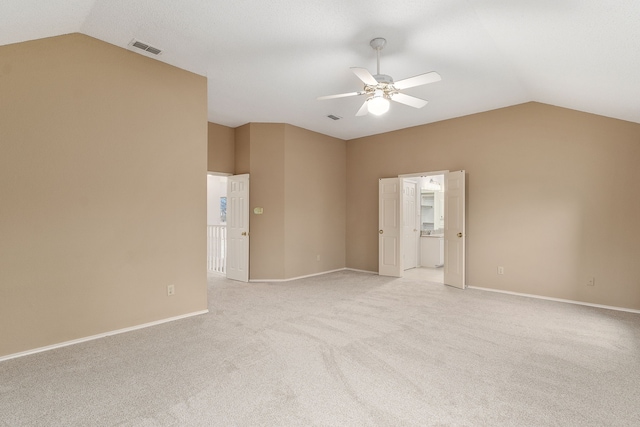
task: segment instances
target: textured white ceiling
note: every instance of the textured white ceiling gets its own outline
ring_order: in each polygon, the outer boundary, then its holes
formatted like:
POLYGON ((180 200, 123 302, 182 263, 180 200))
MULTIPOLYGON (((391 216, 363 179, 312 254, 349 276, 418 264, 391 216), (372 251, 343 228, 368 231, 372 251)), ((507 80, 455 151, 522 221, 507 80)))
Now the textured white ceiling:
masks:
POLYGON ((74 32, 80 32, 125 48, 135 38, 165 50, 158 60, 208 77, 209 121, 233 127, 250 122, 282 122, 345 139, 380 133, 530 101, 537 101, 640 123, 640 2, 636 0, 346 0, 241 0, 231 1, 207 0, 1 0, 0 5, 0 45, 74 32), (387 115, 354 117, 364 97, 316 101, 318 96, 361 90, 362 84, 348 68, 359 65, 375 73, 376 59, 368 41, 383 36, 388 42, 382 53, 381 72, 398 80, 428 71, 439 71, 443 81, 406 90, 407 94, 429 99, 428 105, 420 110, 394 103, 387 115), (326 117, 328 113, 344 117, 337 122, 326 117))

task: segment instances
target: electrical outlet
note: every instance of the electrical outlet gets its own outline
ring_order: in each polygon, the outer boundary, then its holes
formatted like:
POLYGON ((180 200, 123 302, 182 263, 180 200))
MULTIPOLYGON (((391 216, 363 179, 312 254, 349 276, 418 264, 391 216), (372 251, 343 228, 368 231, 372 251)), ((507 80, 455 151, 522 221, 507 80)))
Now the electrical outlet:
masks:
POLYGON ((504 267, 502 266, 498 266, 497 269, 497 274, 500 275, 504 275, 504 267))
POLYGON ((595 279, 596 278, 592 277, 590 278, 589 278, 587 282, 587 286, 595 286, 595 279))
POLYGON ((321 260, 321 256, 318 254, 316 258, 317 261, 320 261, 321 260))
POLYGON ((175 293, 175 286, 172 284, 167 286, 167 296, 173 296, 175 293))

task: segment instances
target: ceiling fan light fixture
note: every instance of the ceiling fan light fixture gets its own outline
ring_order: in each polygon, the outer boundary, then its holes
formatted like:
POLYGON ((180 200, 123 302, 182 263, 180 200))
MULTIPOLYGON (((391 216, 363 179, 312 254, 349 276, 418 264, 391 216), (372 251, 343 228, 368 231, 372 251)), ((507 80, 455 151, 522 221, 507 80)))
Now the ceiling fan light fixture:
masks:
POLYGON ((390 103, 388 99, 383 95, 381 91, 377 91, 367 102, 367 108, 369 113, 379 116, 384 114, 388 111, 390 107, 390 103))

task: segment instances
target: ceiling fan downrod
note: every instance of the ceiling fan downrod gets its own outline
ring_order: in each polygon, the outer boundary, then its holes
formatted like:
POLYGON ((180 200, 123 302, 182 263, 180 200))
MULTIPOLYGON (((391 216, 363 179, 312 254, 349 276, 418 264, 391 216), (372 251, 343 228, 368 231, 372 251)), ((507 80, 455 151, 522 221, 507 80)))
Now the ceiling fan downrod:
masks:
POLYGON ((380 52, 384 47, 386 44, 386 39, 382 38, 375 38, 370 41, 370 45, 375 51, 376 49, 377 57, 377 75, 380 75, 380 52))

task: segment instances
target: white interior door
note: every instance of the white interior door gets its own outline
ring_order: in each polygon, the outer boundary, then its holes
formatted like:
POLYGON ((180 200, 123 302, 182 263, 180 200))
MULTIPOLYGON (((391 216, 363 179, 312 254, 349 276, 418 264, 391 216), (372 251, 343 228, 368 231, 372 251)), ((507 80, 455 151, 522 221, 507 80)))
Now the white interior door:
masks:
POLYGON ((451 172, 445 174, 445 204, 444 208, 445 216, 444 220, 445 224, 444 239, 445 262, 444 271, 444 283, 448 285, 463 289, 466 287, 465 276, 465 241, 466 237, 465 230, 465 170, 461 171, 451 172))
POLYGON ((401 182, 400 178, 386 178, 379 181, 379 275, 398 277, 402 277, 403 268, 402 267, 401 247, 402 239, 401 223, 402 213, 402 199, 401 182))
POLYGON ((406 179, 402 179, 403 191, 403 219, 402 223, 403 241, 403 268, 405 270, 417 267, 418 230, 417 207, 417 183, 406 179))
POLYGON ((249 174, 237 175, 228 177, 227 188, 227 278, 244 282, 248 282, 249 278, 249 174))

